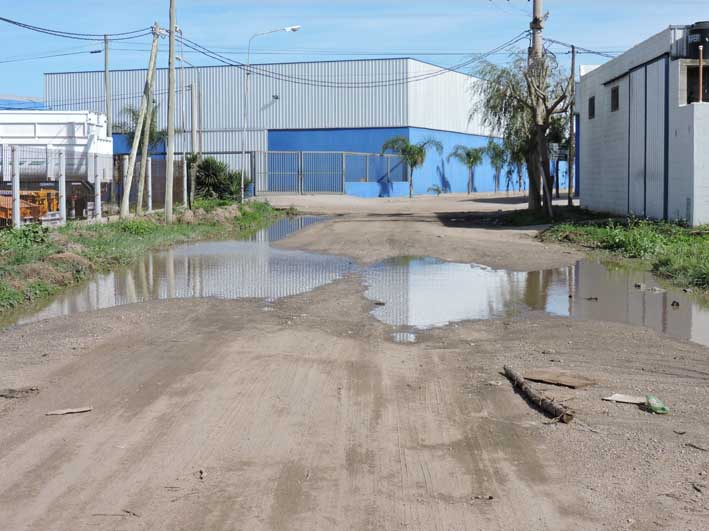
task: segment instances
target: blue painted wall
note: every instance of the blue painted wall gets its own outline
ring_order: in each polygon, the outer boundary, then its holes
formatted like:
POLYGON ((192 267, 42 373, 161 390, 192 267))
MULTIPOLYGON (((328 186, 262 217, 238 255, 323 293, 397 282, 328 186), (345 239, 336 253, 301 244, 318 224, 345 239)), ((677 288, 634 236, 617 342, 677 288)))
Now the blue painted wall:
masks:
MULTIPOLYGON (((113 149, 114 155, 129 155, 131 150, 131 145, 126 134, 114 133, 112 137, 113 139, 113 149)), ((156 153, 162 153, 163 155, 151 155, 157 159, 162 159, 166 151, 165 143, 161 141, 152 151, 156 153)))
MULTIPOLYGON (((379 153, 384 142, 395 136, 404 136, 414 143, 433 138, 443 143, 443 152, 440 156, 434 149, 429 151, 424 165, 414 172, 414 190, 416 194, 432 194, 431 187, 436 186, 445 192, 467 192, 468 169, 456 160, 446 161, 449 154, 458 143, 470 147, 485 147, 488 142, 488 137, 443 131, 417 128, 374 128, 370 129, 291 130, 273 130, 268 132, 268 150, 273 151, 343 151, 367 153, 379 153)), ((406 178, 401 168, 394 168, 392 182, 385 182, 381 177, 386 175, 385 161, 370 159, 369 179, 376 182, 359 182, 365 173, 364 161, 348 160, 348 170, 346 190, 349 194, 366 197, 408 196, 408 184, 399 182, 406 178)), ((494 192, 494 171, 486 158, 484 163, 476 169, 474 187, 475 192, 494 192)), ((507 189, 504 169, 499 184, 501 192, 507 189)), ((516 185, 516 176, 513 180, 516 185)))

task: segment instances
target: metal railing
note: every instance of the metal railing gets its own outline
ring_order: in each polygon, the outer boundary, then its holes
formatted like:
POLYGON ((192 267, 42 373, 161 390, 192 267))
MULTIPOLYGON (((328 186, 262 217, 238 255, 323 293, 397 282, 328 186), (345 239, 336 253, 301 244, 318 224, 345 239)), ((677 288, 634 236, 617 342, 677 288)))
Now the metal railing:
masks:
POLYGON ((378 183, 401 182, 407 180, 406 165, 398 155, 348 152, 316 151, 256 151, 250 153, 249 178, 255 185, 255 194, 276 193, 301 194, 342 194, 346 192, 347 183, 378 183))

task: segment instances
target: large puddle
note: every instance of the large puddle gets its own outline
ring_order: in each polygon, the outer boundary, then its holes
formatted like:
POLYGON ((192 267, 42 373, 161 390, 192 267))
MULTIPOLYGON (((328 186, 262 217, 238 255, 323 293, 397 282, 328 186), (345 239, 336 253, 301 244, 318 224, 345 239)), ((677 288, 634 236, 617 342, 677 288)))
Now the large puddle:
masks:
POLYGON ((149 254, 129 267, 103 274, 60 296, 41 310, 17 320, 18 324, 115 306, 162 299, 211 297, 225 299, 253 298, 274 299, 300 294, 339 280, 348 273, 360 274, 366 286, 366 296, 377 303, 372 313, 378 319, 403 330, 393 339, 400 342, 416 341, 415 329, 438 327, 454 322, 517 316, 529 311, 543 311, 553 315, 633 324, 709 346, 709 309, 683 291, 663 291, 649 273, 609 268, 596 261, 582 261, 572 266, 552 270, 524 273, 493 269, 473 264, 450 263, 427 257, 401 257, 363 268, 346 258, 273 248, 268 244, 321 219, 314 217, 286 218, 256 235, 251 241, 200 242, 149 254))

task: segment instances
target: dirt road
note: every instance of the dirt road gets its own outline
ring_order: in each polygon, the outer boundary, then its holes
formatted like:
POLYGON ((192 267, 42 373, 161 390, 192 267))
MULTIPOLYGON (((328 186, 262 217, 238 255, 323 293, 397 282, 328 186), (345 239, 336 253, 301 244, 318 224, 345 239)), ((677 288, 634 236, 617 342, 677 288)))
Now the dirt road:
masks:
MULTIPOLYGON (((708 408, 709 350, 643 329, 529 314, 512 319, 463 323, 419 332, 416 344, 395 344, 390 327, 374 319, 360 279, 354 275, 310 293, 276 301, 168 301, 127 306, 19 327, 0 333, 0 387, 38 386, 40 392, 21 399, 0 399, 0 530, 273 530, 388 529, 429 530, 706 529, 708 453, 696 448, 709 448, 708 408), (597 380, 599 385, 582 391, 549 389, 579 412, 580 423, 568 426, 552 424, 518 397, 498 373, 505 362, 523 368, 557 363, 597 380), (672 406, 672 416, 655 417, 630 406, 615 406, 599 400, 611 392, 655 392, 672 406), (91 405, 91 412, 70 416, 44 416, 47 411, 91 405)), ((544 248, 522 231, 481 231, 447 227, 426 211, 418 211, 420 220, 402 224, 395 211, 378 220, 361 212, 304 230, 282 244, 345 254, 367 261, 413 249, 448 259, 469 260, 520 269, 572 260, 563 248, 544 248)))

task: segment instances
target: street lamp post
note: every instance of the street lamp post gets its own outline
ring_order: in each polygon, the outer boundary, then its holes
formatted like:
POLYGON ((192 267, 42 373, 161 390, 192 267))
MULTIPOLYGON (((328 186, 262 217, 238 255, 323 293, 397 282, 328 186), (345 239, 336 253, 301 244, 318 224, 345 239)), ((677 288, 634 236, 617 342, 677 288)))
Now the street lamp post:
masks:
POLYGON ((298 32, 302 27, 297 25, 254 34, 249 40, 247 54, 247 67, 245 71, 243 103, 243 128, 241 142, 241 181, 240 185, 241 197, 241 201, 244 201, 245 188, 244 184, 246 173, 246 160, 245 156, 246 150, 246 137, 248 129, 248 121, 249 117, 248 108, 248 101, 250 85, 251 67, 251 50, 253 41, 258 37, 281 32, 298 32))
MULTIPOLYGON (((186 89, 185 84, 184 65, 186 64, 194 70, 197 74, 197 92, 198 98, 192 97, 191 113, 191 124, 190 128, 191 134, 191 154, 201 152, 201 143, 196 142, 197 133, 195 130, 197 127, 197 119, 201 120, 201 113, 199 108, 196 109, 194 103, 196 99, 199 102, 197 106, 201 106, 201 96, 202 86, 201 71, 193 64, 182 56, 175 57, 182 65, 182 71, 183 99, 182 103, 183 107, 182 115, 183 127, 183 136, 186 135, 186 129, 184 125, 186 121, 185 114, 185 95, 186 89)), ((185 153, 187 140, 183 137, 183 170, 185 177, 187 174, 186 154, 185 153)), ((195 90, 195 84, 191 81, 190 88, 191 93, 195 90)), ((184 201, 187 203, 187 194, 184 201)), ((184 183, 186 190, 188 184, 184 183)))

